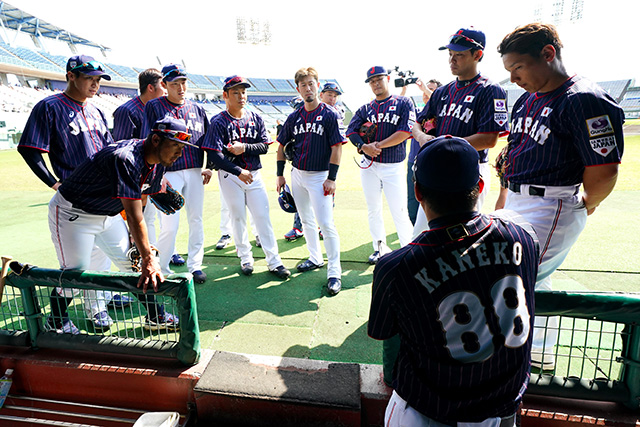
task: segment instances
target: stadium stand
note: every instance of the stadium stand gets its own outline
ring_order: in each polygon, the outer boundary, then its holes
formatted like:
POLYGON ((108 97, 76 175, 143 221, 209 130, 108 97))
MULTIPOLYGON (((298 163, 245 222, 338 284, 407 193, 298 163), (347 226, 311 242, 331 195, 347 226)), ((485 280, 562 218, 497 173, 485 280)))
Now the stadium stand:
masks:
POLYGON ((209 90, 215 90, 218 88, 203 75, 199 74, 194 74, 190 73, 189 75, 189 79, 197 88, 209 90))
POLYGON ((620 102, 623 98, 625 93, 632 83, 631 78, 626 80, 621 80, 598 82, 598 83, 604 90, 618 102, 620 102))
POLYGON ((256 91, 261 92, 267 92, 274 93, 278 91, 271 85, 267 79, 261 78, 249 78, 250 83, 252 84, 256 91))

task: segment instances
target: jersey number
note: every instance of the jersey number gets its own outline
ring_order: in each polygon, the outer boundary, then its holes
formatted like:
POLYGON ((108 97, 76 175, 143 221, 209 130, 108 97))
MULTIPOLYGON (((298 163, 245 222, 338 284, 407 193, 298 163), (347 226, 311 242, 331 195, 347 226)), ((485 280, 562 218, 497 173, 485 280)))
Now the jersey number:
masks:
MULTIPOLYGON (((488 359, 494 353, 493 335, 489 328, 485 308, 476 294, 466 291, 460 291, 449 295, 441 301, 438 307, 438 320, 444 329, 446 340, 446 346, 452 358, 463 363, 481 362, 488 359)), ((517 348, 525 344, 528 338, 530 327, 530 315, 526 304, 525 291, 521 277, 516 275, 508 275, 494 283, 491 290, 492 308, 499 321, 500 332, 504 337, 505 341, 504 345, 509 348, 517 348)))

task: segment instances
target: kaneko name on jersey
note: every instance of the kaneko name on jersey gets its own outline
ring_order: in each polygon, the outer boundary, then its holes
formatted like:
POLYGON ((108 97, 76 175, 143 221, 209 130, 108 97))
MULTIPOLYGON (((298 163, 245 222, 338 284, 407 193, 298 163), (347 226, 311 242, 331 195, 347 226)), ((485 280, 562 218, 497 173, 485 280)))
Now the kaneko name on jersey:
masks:
POLYGON ((469 270, 481 267, 504 264, 509 264, 520 265, 522 258, 522 252, 523 250, 521 242, 515 242, 511 250, 510 257, 508 254, 508 242, 494 242, 490 247, 483 243, 463 250, 455 250, 450 252, 449 256, 436 258, 435 262, 438 266, 438 271, 427 271, 426 267, 421 269, 414 277, 431 293, 439 287, 443 281, 451 279, 459 274, 469 270))

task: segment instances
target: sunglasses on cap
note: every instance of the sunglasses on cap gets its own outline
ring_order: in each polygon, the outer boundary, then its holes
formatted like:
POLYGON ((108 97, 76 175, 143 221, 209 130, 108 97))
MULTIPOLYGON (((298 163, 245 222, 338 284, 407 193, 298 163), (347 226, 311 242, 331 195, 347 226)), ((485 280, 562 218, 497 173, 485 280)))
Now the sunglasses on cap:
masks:
POLYGON ((105 71, 104 65, 101 62, 94 60, 86 62, 85 62, 74 67, 69 70, 72 71, 77 69, 82 68, 83 68, 89 71, 105 71))
POLYGON ((165 133, 171 136, 171 138, 184 142, 189 142, 191 138, 191 134, 182 131, 178 131, 167 129, 153 129, 152 132, 160 132, 165 133))
POLYGON ((176 68, 174 68, 163 75, 163 79, 167 77, 169 77, 173 75, 181 76, 185 76, 186 78, 186 74, 183 70, 176 68))
POLYGON ((475 40, 466 36, 462 34, 455 34, 450 37, 449 43, 456 44, 460 41, 464 40, 465 41, 472 44, 480 50, 484 50, 484 46, 475 40))
POLYGON ((241 77, 239 76, 235 76, 229 79, 230 80, 225 81, 225 86, 227 86, 231 84, 243 82, 241 81, 245 80, 241 77))

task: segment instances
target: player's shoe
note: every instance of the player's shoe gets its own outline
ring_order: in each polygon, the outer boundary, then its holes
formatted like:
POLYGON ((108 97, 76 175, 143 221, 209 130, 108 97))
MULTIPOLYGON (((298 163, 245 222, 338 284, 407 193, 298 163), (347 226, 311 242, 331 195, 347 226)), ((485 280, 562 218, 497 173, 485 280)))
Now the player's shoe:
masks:
POLYGON ((172 265, 181 266, 185 264, 185 260, 184 259, 181 255, 176 253, 171 256, 170 263, 172 265))
POLYGON ((254 270, 253 265, 250 263, 245 263, 241 265, 241 272, 246 276, 251 276, 254 270))
POLYGON ((308 259, 297 266, 297 270, 300 272, 305 272, 320 268, 324 266, 324 263, 316 264, 314 263, 309 259, 308 259))
POLYGON ((202 271, 200 270, 196 270, 192 272, 192 275, 195 283, 201 284, 205 282, 207 278, 206 274, 202 271))
POLYGON ((256 235, 255 238, 255 246, 259 248, 263 247, 262 246, 260 239, 258 235, 256 235))
POLYGON ((555 356, 547 354, 543 355, 540 351, 531 351, 531 367, 543 371, 551 371, 555 370, 555 356))
POLYGON ((320 240, 324 240, 324 238, 323 234, 321 230, 319 230, 319 238, 320 240))
POLYGON ((63 317, 65 318, 54 320, 53 316, 49 316, 44 324, 45 330, 49 331, 53 331, 59 334, 63 334, 64 333, 76 335, 80 333, 79 329, 75 325, 68 317, 63 317))
POLYGON ((304 233, 300 230, 296 228, 293 228, 293 229, 286 233, 284 236, 287 241, 294 241, 304 236, 304 233))
POLYGON ((379 251, 375 251, 369 256, 368 261, 369 264, 373 265, 377 264, 378 261, 380 257, 381 256, 379 251))
POLYGON ((231 240, 231 236, 226 234, 221 236, 219 240, 216 244, 216 250, 221 250, 228 246, 230 244, 231 240))
POLYGON ((179 330, 179 321, 178 317, 168 312, 164 312, 158 315, 155 319, 150 319, 148 315, 145 318, 144 328, 151 331, 158 331, 162 330, 171 331, 175 331, 179 330))
POLYGON ((329 294, 329 295, 333 296, 339 293, 341 289, 341 279, 339 278, 329 278, 327 284, 327 290, 329 294))
POLYGON ((112 319, 106 311, 101 311, 93 316, 92 320, 95 331, 106 331, 111 327, 113 323, 112 319))
POLYGON ((119 294, 113 294, 111 299, 107 305, 107 308, 116 309, 120 308, 124 308, 130 306, 133 300, 131 297, 119 294))
POLYGON ((280 279, 285 280, 291 275, 291 272, 282 265, 278 266, 272 270, 269 271, 280 279))

